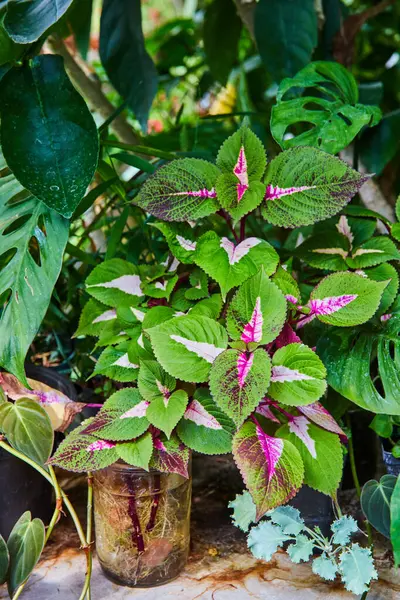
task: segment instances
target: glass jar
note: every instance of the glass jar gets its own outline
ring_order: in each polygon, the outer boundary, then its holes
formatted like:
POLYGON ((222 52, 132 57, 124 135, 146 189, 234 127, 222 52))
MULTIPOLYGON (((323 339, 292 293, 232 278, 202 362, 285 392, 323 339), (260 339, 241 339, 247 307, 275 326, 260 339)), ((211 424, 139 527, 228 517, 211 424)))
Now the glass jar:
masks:
POLYGON ((178 474, 168 474, 152 470, 148 472, 119 461, 115 464, 94 474, 94 506, 97 556, 105 575, 117 584, 133 587, 150 587, 163 584, 177 577, 186 564, 189 550, 190 527, 191 478, 187 479, 178 474))

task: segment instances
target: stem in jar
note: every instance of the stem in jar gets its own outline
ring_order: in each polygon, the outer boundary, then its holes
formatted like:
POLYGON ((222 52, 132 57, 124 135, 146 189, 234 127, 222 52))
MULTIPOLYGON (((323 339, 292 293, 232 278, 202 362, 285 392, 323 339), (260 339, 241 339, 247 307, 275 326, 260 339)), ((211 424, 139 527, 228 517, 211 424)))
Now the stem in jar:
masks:
POLYGON ((161 484, 161 478, 160 474, 154 474, 154 492, 153 503, 151 509, 150 518, 145 531, 149 532, 153 530, 156 522, 157 513, 159 505, 160 498, 161 484))
POLYGON ((138 553, 141 554, 145 551, 144 539, 142 534, 140 522, 137 511, 136 498, 134 487, 131 480, 129 476, 125 478, 130 495, 128 503, 128 513, 132 522, 133 528, 133 532, 132 536, 133 542, 137 545, 138 553))

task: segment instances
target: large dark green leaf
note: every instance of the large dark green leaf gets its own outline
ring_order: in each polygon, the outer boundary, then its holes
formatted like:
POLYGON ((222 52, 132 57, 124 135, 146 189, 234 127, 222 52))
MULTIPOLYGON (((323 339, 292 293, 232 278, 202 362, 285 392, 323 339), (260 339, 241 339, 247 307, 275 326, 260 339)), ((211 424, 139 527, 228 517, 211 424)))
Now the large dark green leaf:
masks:
POLYGON ((213 76, 223 84, 225 84, 237 58, 238 46, 242 25, 241 20, 236 11, 236 8, 232 0, 215 0, 206 8, 203 34, 204 48, 208 65, 213 76))
POLYGON ((0 534, 0 585, 2 585, 6 580, 7 573, 9 564, 9 554, 6 542, 0 534))
POLYGON ((3 65, 8 62, 16 60, 20 57, 24 49, 22 45, 16 43, 10 38, 5 30, 4 25, 4 20, 5 14, 1 13, 0 16, 0 65, 3 65))
POLYGON ((371 131, 368 130, 363 134, 360 154, 363 163, 369 172, 380 174, 386 166, 400 150, 400 109, 386 115, 375 129, 371 131))
POLYGON ((398 477, 392 493, 390 511, 391 524, 390 527, 390 537, 393 549, 395 565, 398 567, 400 563, 400 477, 398 477))
POLYGON ((335 154, 350 144, 363 127, 376 125, 381 117, 381 110, 376 106, 358 104, 358 89, 354 76, 338 63, 320 61, 309 64, 293 78, 282 81, 278 91, 276 105, 272 108, 271 119, 271 133, 283 150, 295 146, 313 146, 330 153, 335 154), (305 129, 297 129, 305 123, 310 126, 305 129), (298 96, 307 88, 307 95, 300 97, 298 96), (285 136, 288 131, 295 134, 293 137, 285 136))
POLYGON ((143 128, 146 129, 148 114, 157 89, 157 73, 153 63, 145 48, 141 22, 141 13, 140 0, 104 0, 101 18, 100 33, 100 54, 101 60, 111 82, 123 98, 127 100, 130 107, 143 128))
POLYGON ((364 329, 355 331, 350 328, 341 330, 331 329, 318 343, 317 350, 327 369, 329 385, 346 398, 352 401, 359 406, 378 414, 400 415, 400 317, 394 316, 384 325, 374 328, 370 325, 364 329), (376 357, 376 365, 372 363, 376 357))
POLYGON ((368 481, 363 487, 361 497, 361 507, 366 517, 373 527, 383 535, 390 539, 390 504, 392 495, 397 479, 394 475, 383 475, 379 481, 373 480, 368 481))
POLYGON ((13 447, 27 456, 39 464, 44 464, 48 459, 52 451, 54 440, 54 434, 51 422, 49 416, 37 401, 31 399, 23 398, 14 403, 10 402, 0 404, 0 427, 13 447))
POLYGON ((31 521, 31 513, 28 511, 22 515, 15 525, 8 540, 8 548, 10 556, 10 567, 8 588, 11 598, 19 586, 27 579, 37 563, 43 550, 45 538, 45 527, 41 520, 36 518, 31 521))
POLYGON ((293 76, 309 62, 313 51, 317 43, 317 17, 314 5, 314 0, 260 0, 255 8, 254 23, 256 42, 262 59, 268 71, 273 77, 276 82, 280 82, 282 78, 293 76))
POLYGON ((0 366, 16 375, 20 380, 24 380, 24 360, 28 349, 46 313, 54 286, 60 273, 64 249, 68 238, 69 222, 25 191, 12 175, 8 174, 0 151, 0 295, 2 307, 0 311, 0 366))
POLYGON ((74 0, 8 0, 7 11, 5 22, 5 27, 10 37, 15 41, 22 44, 26 44, 38 40, 41 35, 61 18, 73 1, 74 0))
POLYGON ((83 99, 73 87, 65 71, 61 57, 49 55, 42 55, 33 59, 30 63, 11 70, 3 77, 0 96, 1 128, 2 147, 5 159, 17 179, 38 198, 65 217, 70 217, 84 195, 87 188, 93 177, 97 165, 99 148, 98 134, 94 120, 83 99))

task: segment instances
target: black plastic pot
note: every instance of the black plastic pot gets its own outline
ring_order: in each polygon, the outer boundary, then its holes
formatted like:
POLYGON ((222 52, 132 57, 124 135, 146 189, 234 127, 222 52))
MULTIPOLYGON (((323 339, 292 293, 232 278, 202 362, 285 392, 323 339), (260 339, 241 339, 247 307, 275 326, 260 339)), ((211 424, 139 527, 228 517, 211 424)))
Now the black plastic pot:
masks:
POLYGON ((330 526, 335 518, 332 501, 331 497, 314 490, 307 486, 303 486, 295 497, 290 501, 290 505, 298 509, 307 527, 312 528, 318 526, 326 537, 330 537, 331 533, 330 526))
MULTIPOLYGON (((31 511, 33 517, 41 518, 48 525, 54 509, 52 486, 33 468, 0 448, 0 533, 6 540, 17 519, 27 510, 31 511)), ((29 365, 26 369, 28 377, 46 384, 66 394, 72 399, 76 399, 76 392, 72 383, 66 378, 53 369, 29 365)))

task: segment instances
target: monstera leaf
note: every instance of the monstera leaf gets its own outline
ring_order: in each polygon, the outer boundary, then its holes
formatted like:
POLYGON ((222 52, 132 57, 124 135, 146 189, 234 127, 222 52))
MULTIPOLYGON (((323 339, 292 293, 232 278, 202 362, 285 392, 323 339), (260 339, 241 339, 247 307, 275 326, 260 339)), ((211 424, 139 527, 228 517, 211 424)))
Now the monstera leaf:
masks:
POLYGON ((211 365, 214 361, 227 347, 227 335, 224 329, 218 322, 203 316, 182 316, 168 321, 158 326, 148 330, 155 355, 162 366, 170 375, 184 381, 193 382, 202 382, 207 380, 211 365))
POLYGON ((318 341, 317 350, 327 369, 327 375, 328 384, 346 398, 365 409, 378 414, 400 415, 400 378, 399 374, 400 360, 400 317, 394 315, 389 321, 375 328, 369 327, 361 330, 345 329, 333 329, 318 341), (376 358, 377 362, 372 371, 371 366, 376 358))
POLYGON ((292 228, 304 225, 309 225, 328 218, 336 214, 346 205, 370 176, 364 176, 350 168, 346 163, 318 149, 309 147, 297 147, 284 151, 271 161, 267 168, 265 180, 266 190, 262 207, 262 213, 265 219, 275 225, 292 228))
POLYGON ((270 281, 262 268, 258 273, 246 281, 238 290, 229 306, 227 317, 227 326, 228 332, 232 339, 239 340, 243 343, 243 348, 248 344, 256 345, 269 343, 275 339, 282 329, 286 318, 286 301, 282 293, 276 285, 270 281))
POLYGON ((313 146, 330 153, 335 154, 349 145, 365 125, 373 126, 377 125, 381 117, 381 110, 376 106, 358 104, 358 89, 354 76, 338 63, 330 62, 313 62, 305 67, 291 79, 284 79, 281 83, 278 91, 276 104, 272 107, 271 122, 271 133, 279 145, 284 149, 296 146, 313 146), (287 130, 295 125, 305 123, 312 125, 306 131, 291 137, 284 137, 287 130), (299 98, 299 94, 306 88, 308 94, 299 98), (314 93, 309 91, 315 89, 314 93))
POLYGON ((211 367, 210 378, 210 390, 216 403, 239 427, 257 406, 267 391, 269 385, 271 366, 269 357, 264 349, 257 349, 253 354, 234 349, 228 349, 219 355, 211 367))
POLYGON ((295 495, 303 482, 304 468, 299 452, 289 441, 267 435, 258 423, 246 421, 236 433, 233 442, 233 456, 248 489, 256 505, 257 511, 257 520, 261 518, 266 512, 281 504, 285 503, 295 495))
POLYGON ((195 451, 210 455, 231 453, 232 447, 232 437, 235 430, 235 426, 233 422, 216 404, 206 388, 198 388, 194 395, 177 427, 177 432, 179 437, 185 445, 195 451))
MULTIPOLYGON (((2 146, 5 160, 17 179, 34 195, 63 216, 70 218, 85 194, 87 187, 91 182, 98 164, 99 142, 97 129, 93 118, 85 102, 72 85, 66 73, 60 56, 45 54, 34 58, 20 67, 11 69, 2 79, 2 93, 0 98, 2 146)), ((26 6, 30 3, 13 2, 9 4, 26 6)))
POLYGON ((263 240, 254 237, 248 238, 236 245, 225 237, 220 238, 214 231, 209 231, 199 238, 194 255, 194 261, 211 277, 219 283, 224 297, 230 289, 239 285, 259 271, 262 266, 267 275, 272 275, 275 271, 279 261, 279 256, 272 246, 263 240))
POLYGON ((231 215, 236 222, 249 212, 253 210, 261 203, 264 193, 264 187, 260 181, 266 166, 266 157, 264 148, 261 142, 253 132, 245 124, 224 142, 219 151, 217 159, 217 166, 222 172, 216 183, 216 190, 219 202, 231 215))
POLYGON ((2 307, 0 314, 0 366, 12 373, 25 383, 24 360, 28 349, 46 313, 54 286, 61 270, 63 253, 67 242, 69 226, 68 221, 29 194, 6 169, 3 157, 0 151, 0 295, 2 307))
POLYGON ((135 200, 136 204, 149 213, 165 221, 180 221, 195 220, 218 211, 219 205, 216 199, 217 195, 215 189, 217 178, 220 172, 216 166, 206 161, 192 158, 186 158, 173 161, 157 170, 155 174, 146 181, 135 200))

